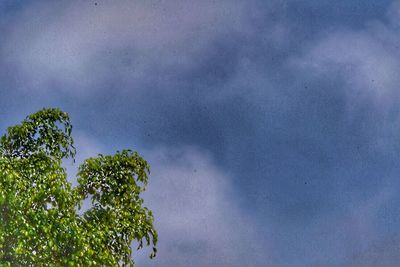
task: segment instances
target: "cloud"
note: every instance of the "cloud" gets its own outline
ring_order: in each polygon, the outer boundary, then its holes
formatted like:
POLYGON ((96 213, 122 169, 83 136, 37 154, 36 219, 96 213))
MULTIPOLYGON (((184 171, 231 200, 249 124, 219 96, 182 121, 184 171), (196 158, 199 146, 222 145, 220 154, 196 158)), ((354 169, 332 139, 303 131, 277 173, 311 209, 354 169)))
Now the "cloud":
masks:
POLYGON ((400 241, 399 236, 395 235, 391 237, 387 237, 383 240, 376 241, 367 250, 362 253, 357 254, 352 256, 345 265, 352 267, 364 267, 387 266, 396 266, 400 260, 400 252, 399 254, 400 246, 400 241))
POLYGON ((365 97, 372 98, 379 104, 399 95, 397 88, 400 81, 398 74, 400 70, 400 54, 398 49, 399 35, 399 30, 394 23, 394 9, 399 5, 393 5, 389 12, 391 19, 379 21, 370 21, 363 29, 355 30, 343 28, 337 29, 329 29, 319 38, 313 40, 305 50, 302 56, 293 61, 296 66, 313 72, 314 77, 317 76, 329 77, 333 79, 339 79, 345 82, 345 86, 349 89, 348 95, 352 102, 357 98, 365 100, 365 97))
MULTIPOLYGON (((155 211, 156 223, 160 233, 160 255, 153 261, 148 260, 146 253, 138 252, 138 266, 266 266, 279 262, 278 266, 333 266, 350 266, 351 262, 385 261, 387 253, 374 251, 374 246, 390 252, 395 260, 396 251, 383 236, 384 228, 398 229, 398 225, 377 224, 380 211, 397 205, 398 201, 390 202, 380 190, 385 182, 394 180, 386 173, 397 172, 399 117, 398 73, 400 69, 398 46, 400 42, 398 22, 399 2, 395 2, 388 11, 386 18, 361 25, 376 6, 347 1, 333 5, 327 2, 312 8, 303 2, 280 9, 263 6, 260 1, 180 1, 78 2, 53 3, 49 1, 27 5, 11 19, 2 20, 5 38, 0 47, 0 66, 5 71, 0 75, 3 88, 21 89, 25 93, 4 93, 3 101, 7 107, 18 98, 18 110, 34 98, 42 105, 44 95, 62 95, 49 99, 77 115, 79 126, 91 133, 102 137, 102 143, 128 147, 139 145, 150 149, 145 154, 153 168, 145 204, 155 211), (351 20, 357 21, 354 27, 325 29, 327 25, 347 24, 351 20), (183 146, 188 144, 199 146, 213 154, 183 146), (245 204, 257 215, 255 219, 249 216, 245 204), (358 252, 379 256, 361 256, 356 260, 358 252), (353 260, 342 264, 346 255, 353 260), (352 18, 342 19, 344 12, 352 18), (274 224, 258 225, 255 221, 274 224), (168 148, 157 149, 161 144, 168 148)), ((106 151, 100 143, 92 141, 82 132, 78 157, 84 148, 88 157, 106 151)), ((391 212, 391 219, 400 212, 391 212)))
POLYGON ((388 218, 381 218, 390 205, 393 205, 396 200, 393 188, 384 186, 378 189, 376 193, 369 198, 361 201, 357 199, 354 192, 350 197, 348 203, 344 204, 344 210, 341 213, 333 212, 317 217, 313 223, 309 225, 303 234, 312 237, 308 240, 304 240, 308 245, 305 253, 308 257, 308 266, 395 266, 375 263, 380 261, 373 261, 375 264, 367 265, 360 263, 362 262, 366 263, 368 259, 380 258, 384 262, 388 262, 394 255, 394 248, 391 248, 387 258, 381 250, 382 246, 388 245, 387 234, 382 231, 382 225, 388 224, 388 218))
POLYGON ((29 6, 15 18, 14 23, 7 33, 7 39, 1 50, 2 62, 7 68, 11 68, 15 74, 19 88, 34 90, 39 92, 60 89, 68 93, 83 95, 97 90, 101 87, 117 83, 121 85, 129 84, 129 88, 139 88, 143 81, 156 79, 160 72, 165 75, 171 72, 190 68, 216 38, 233 38, 237 34, 244 34, 250 30, 245 14, 246 5, 238 1, 178 1, 120 1, 116 2, 104 1, 89 1, 83 2, 75 1, 64 3, 43 2, 29 6))
POLYGON ((252 217, 238 206, 242 196, 233 190, 229 177, 214 165, 211 157, 202 151, 194 148, 187 147, 179 149, 159 149, 146 152, 145 156, 150 162, 152 169, 148 191, 144 195, 145 205, 154 211, 156 226, 159 232, 159 253, 155 260, 151 261, 145 258, 145 253, 141 252, 137 261, 138 266, 194 266, 259 266, 273 266, 270 257, 269 247, 265 240, 260 239, 259 231, 268 231, 267 226, 257 227, 252 217))
MULTIPOLYGON (((145 201, 144 205, 153 211, 155 218, 155 224, 159 234, 158 255, 154 260, 148 259, 149 251, 145 249, 132 254, 138 266, 171 266, 182 267, 191 266, 195 267, 210 266, 232 267, 245 265, 254 267, 266 265, 273 266, 270 251, 272 247, 264 238, 265 232, 272 231, 265 226, 258 225, 253 217, 240 206, 244 196, 240 195, 240 191, 235 191, 231 182, 231 177, 220 169, 215 164, 211 155, 200 149, 189 146, 177 148, 160 148, 144 151, 143 156, 151 164, 151 171, 149 185, 143 196, 145 201)), ((99 153, 106 153, 103 145, 84 132, 76 132, 77 161, 76 165, 67 164, 68 174, 72 177, 76 172, 76 168, 84 159, 95 156, 99 153)), ((83 205, 83 211, 90 206, 90 202, 86 201, 83 205)))
POLYGON ((347 236, 343 243, 356 248, 357 249, 349 249, 343 255, 347 256, 339 266, 350 266, 354 267, 369 266, 395 266, 400 256, 399 251, 399 247, 400 241, 396 233, 392 233, 389 226, 392 222, 395 216, 388 218, 387 216, 389 213, 392 205, 397 205, 396 193, 393 187, 385 187, 380 190, 371 198, 358 205, 352 204, 349 210, 349 216, 341 222, 337 223, 344 229, 343 231, 347 236), (386 226, 386 229, 382 229, 382 226, 386 226))
POLYGON ((312 81, 320 87, 319 91, 330 90, 336 90, 338 95, 343 93, 345 104, 341 110, 344 115, 344 120, 351 124, 358 124, 363 115, 368 121, 368 130, 371 134, 370 139, 376 148, 385 153, 389 151, 393 152, 398 148, 393 146, 393 142, 397 142, 398 131, 400 127, 399 109, 397 104, 400 99, 400 92, 398 88, 400 81, 400 54, 399 50, 400 32, 398 21, 400 17, 400 1, 395 1, 388 9, 385 17, 380 20, 372 20, 365 23, 364 27, 356 29, 346 28, 330 28, 307 44, 299 56, 291 59, 289 64, 305 79, 312 81))

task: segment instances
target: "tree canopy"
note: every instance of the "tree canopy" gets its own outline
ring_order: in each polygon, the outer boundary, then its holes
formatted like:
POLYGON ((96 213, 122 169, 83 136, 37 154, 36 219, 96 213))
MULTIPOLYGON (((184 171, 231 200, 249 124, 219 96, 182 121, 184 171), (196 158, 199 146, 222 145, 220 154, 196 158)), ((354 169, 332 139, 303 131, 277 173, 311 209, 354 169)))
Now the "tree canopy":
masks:
POLYGON ((68 114, 58 109, 42 109, 23 120, 21 124, 10 127, 0 140, 0 265, 8 266, 133 266, 132 251, 132 242, 137 241, 139 250, 145 244, 153 247, 150 259, 156 255, 157 233, 153 225, 153 216, 151 211, 144 206, 140 193, 144 191, 148 181, 149 165, 138 153, 130 150, 119 151, 114 155, 100 155, 85 160, 77 174, 78 185, 74 188, 68 180, 66 170, 62 166, 62 159, 74 157, 76 153, 71 133, 72 127, 68 114), (91 207, 86 210, 80 210, 84 199, 91 201, 91 207))

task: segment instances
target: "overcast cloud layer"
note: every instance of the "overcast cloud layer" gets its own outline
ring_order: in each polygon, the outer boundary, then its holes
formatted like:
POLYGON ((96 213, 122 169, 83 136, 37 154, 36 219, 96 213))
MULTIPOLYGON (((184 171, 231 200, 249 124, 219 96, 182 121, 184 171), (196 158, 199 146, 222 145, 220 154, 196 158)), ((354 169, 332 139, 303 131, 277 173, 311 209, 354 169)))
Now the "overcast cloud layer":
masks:
MULTIPOLYGON (((0 2, 0 125, 3 129, 42 107, 59 107, 71 114, 78 151, 78 161, 98 153, 110 153, 125 148, 137 149, 153 166, 145 202, 154 212, 160 234, 159 255, 152 261, 142 251, 136 254, 138 266, 220 266, 324 267, 333 266, 397 266, 400 259, 400 104, 400 1, 329 1, 194 0, 106 1, 17 1, 5 0, 0 2)), ((71 173, 77 168, 66 163, 71 173)))

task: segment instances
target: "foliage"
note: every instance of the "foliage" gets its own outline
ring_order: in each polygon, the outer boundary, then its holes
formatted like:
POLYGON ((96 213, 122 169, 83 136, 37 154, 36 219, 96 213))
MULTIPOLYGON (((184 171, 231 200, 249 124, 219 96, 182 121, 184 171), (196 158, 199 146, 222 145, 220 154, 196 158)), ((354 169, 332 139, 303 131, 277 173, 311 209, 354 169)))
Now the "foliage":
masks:
POLYGON ((144 242, 153 246, 153 252, 150 257, 154 257, 156 252, 157 234, 153 226, 153 217, 151 211, 142 206, 144 200, 139 196, 147 184, 149 169, 147 162, 135 152, 124 150, 112 156, 97 155, 98 157, 87 159, 79 168, 77 180, 79 185, 75 189, 67 179, 66 171, 61 164, 64 158, 74 158, 75 154, 71 132, 72 128, 68 114, 57 109, 44 109, 27 117, 21 124, 8 128, 7 132, 0 140, 0 264, 4 266, 133 266, 131 243, 136 240, 141 248, 144 242), (84 212, 79 212, 84 199, 90 199, 93 206, 84 212))

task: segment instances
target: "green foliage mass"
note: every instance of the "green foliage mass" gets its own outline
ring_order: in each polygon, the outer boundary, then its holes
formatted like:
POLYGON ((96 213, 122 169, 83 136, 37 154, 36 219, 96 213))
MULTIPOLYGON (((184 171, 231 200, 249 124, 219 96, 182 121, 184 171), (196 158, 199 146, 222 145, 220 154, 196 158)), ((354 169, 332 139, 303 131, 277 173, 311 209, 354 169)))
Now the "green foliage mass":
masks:
POLYGON ((137 241, 140 249, 144 244, 153 246, 153 252, 150 257, 154 257, 156 252, 157 234, 153 224, 153 216, 150 210, 144 207, 140 193, 144 191, 148 180, 149 164, 135 152, 124 150, 111 156, 100 155, 86 160, 79 168, 77 179, 79 185, 73 188, 67 178, 66 171, 61 164, 64 158, 74 158, 75 154, 71 132, 72 127, 68 114, 58 109, 44 109, 27 117, 21 124, 8 128, 7 132, 0 140, 0 266, 133 266, 131 243, 137 241), (84 212, 79 212, 84 199, 91 199, 92 207, 84 212))

